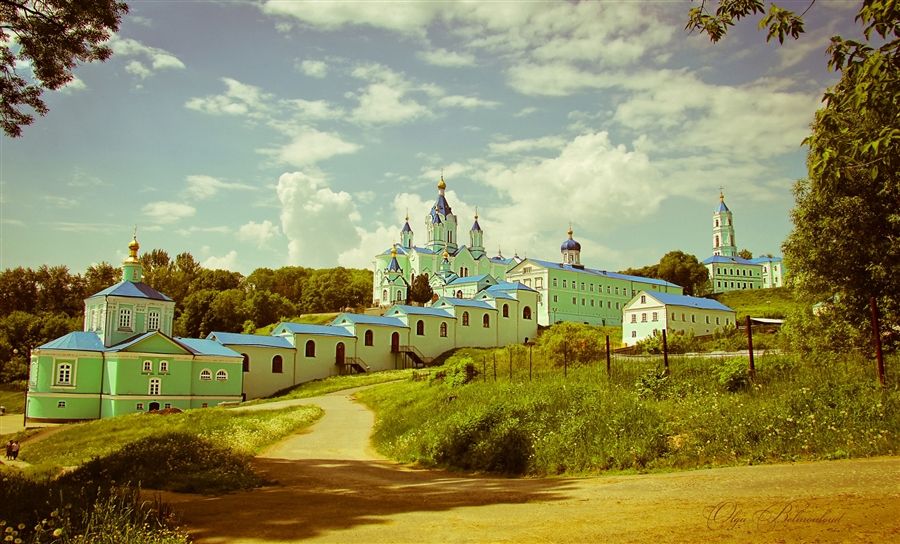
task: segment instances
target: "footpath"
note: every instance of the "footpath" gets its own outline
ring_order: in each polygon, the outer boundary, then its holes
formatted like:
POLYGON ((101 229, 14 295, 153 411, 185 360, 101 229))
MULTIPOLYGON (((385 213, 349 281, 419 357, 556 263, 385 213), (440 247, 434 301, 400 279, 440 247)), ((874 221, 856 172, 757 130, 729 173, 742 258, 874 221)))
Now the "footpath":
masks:
POLYGON ((326 412, 314 426, 268 449, 254 460, 256 470, 279 485, 215 497, 169 493, 161 494, 183 517, 183 525, 198 543, 351 542, 355 544, 420 542, 451 543, 509 542, 521 543, 618 542, 652 543, 687 542, 900 542, 900 458, 892 458, 738 467, 663 474, 577 478, 512 479, 461 475, 400 465, 380 457, 369 445, 375 415, 353 399, 354 389, 320 397, 246 407, 241 409, 269 409, 286 404, 316 404, 326 412))

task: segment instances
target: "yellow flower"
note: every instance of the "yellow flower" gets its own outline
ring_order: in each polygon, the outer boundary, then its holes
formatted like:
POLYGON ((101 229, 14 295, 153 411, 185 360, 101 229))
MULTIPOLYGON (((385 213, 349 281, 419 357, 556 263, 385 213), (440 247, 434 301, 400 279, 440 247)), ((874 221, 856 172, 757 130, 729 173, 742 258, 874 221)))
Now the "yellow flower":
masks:
POLYGON ((63 529, 62 528, 58 528, 53 531, 53 537, 58 537, 62 535, 63 531, 63 529))

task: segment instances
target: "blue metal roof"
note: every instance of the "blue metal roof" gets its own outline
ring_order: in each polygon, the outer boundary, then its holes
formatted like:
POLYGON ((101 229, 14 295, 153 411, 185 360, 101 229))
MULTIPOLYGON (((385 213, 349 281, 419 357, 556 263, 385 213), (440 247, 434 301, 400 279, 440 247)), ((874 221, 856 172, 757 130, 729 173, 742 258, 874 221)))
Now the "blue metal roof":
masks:
POLYGON ((96 351, 101 352, 107 350, 99 336, 93 332, 89 332, 75 331, 39 346, 38 349, 51 349, 81 351, 96 351))
POLYGON ((273 329, 273 335, 278 331, 285 329, 294 334, 305 334, 329 336, 356 337, 343 327, 336 327, 328 325, 301 324, 286 322, 282 322, 273 329))
POLYGON ((465 307, 473 307, 485 309, 496 309, 487 303, 480 301, 451 297, 443 297, 433 304, 438 304, 444 301, 454 306, 465 307))
POLYGON ((234 345, 273 348, 286 348, 293 349, 294 347, 291 343, 284 338, 279 336, 267 336, 248 334, 221 332, 211 332, 206 339, 215 340, 224 345, 234 345))
POLYGON ((465 284, 478 283, 487 278, 488 277, 494 278, 488 274, 481 274, 483 275, 461 277, 454 280, 449 284, 454 285, 461 285, 465 284))
POLYGON ((478 296, 484 297, 488 297, 496 299, 517 300, 517 299, 503 290, 493 290, 489 288, 489 289, 480 292, 478 296))
POLYGON ((720 200, 720 202, 716 210, 716 213, 720 213, 731 212, 725 204, 723 200, 720 200))
POLYGON ((742 257, 731 257, 718 255, 714 255, 701 262, 701 264, 706 264, 717 263, 730 264, 753 265, 759 266, 759 264, 753 261, 741 258, 742 257))
POLYGON ((208 339, 185 338, 177 337, 175 340, 193 350, 195 355, 203 355, 229 357, 243 359, 242 355, 225 346, 214 340, 208 339))
POLYGON ((476 219, 471 229, 469 230, 474 231, 482 231, 477 219, 476 219))
POLYGON ((406 222, 402 229, 401 228, 401 233, 408 232, 412 232, 412 231, 408 222, 407 220, 406 222))
POLYGON ((488 287, 487 291, 495 292, 512 291, 522 290, 526 291, 537 292, 536 290, 523 284, 519 282, 507 282, 497 282, 499 284, 488 287))
POLYGON ((402 270, 395 256, 391 260, 387 269, 388 272, 401 272, 402 270))
POLYGON ((647 284, 668 286, 669 287, 681 287, 677 285, 660 279, 634 276, 599 270, 586 268, 576 268, 569 264, 555 263, 529 258, 529 261, 551 269, 562 269, 571 272, 587 274, 594 276, 604 277, 621 280, 639 282, 647 284))
POLYGON ((139 334, 109 348, 106 349, 112 352, 121 351, 138 343, 152 336, 158 335, 167 339, 187 352, 192 354, 196 354, 195 350, 188 345, 183 343, 178 340, 159 331, 149 331, 145 333, 139 334))
POLYGON ((712 299, 700 298, 688 296, 654 292, 646 292, 645 290, 646 295, 657 300, 667 306, 678 306, 695 308, 709 310, 718 310, 730 312, 735 312, 732 309, 712 299))
POLYGON ((443 194, 438 196, 438 197, 436 202, 431 211, 433 222, 440 222, 438 221, 434 221, 434 219, 439 213, 445 217, 451 213, 451 208, 448 202, 443 194))
POLYGON ((751 258, 751 262, 759 264, 770 262, 781 262, 783 259, 780 257, 760 257, 752 259, 751 258))
POLYGON ((580 251, 581 249, 580 243, 569 237, 561 246, 561 250, 565 251, 566 250, 575 250, 580 251))
POLYGON ((393 316, 399 313, 404 313, 410 315, 421 315, 446 318, 455 318, 443 309, 429 308, 406 305, 395 305, 385 314, 393 312, 393 316))
POLYGON ((92 298, 104 296, 115 296, 135 298, 140 298, 165 301, 171 301, 172 299, 150 287, 150 286, 142 282, 136 282, 124 281, 105 289, 87 298, 92 298))
POLYGON ((338 326, 344 318, 351 323, 378 326, 388 326, 404 328, 408 328, 408 326, 398 319, 391 317, 376 316, 361 314, 342 313, 332 322, 332 326, 338 326))

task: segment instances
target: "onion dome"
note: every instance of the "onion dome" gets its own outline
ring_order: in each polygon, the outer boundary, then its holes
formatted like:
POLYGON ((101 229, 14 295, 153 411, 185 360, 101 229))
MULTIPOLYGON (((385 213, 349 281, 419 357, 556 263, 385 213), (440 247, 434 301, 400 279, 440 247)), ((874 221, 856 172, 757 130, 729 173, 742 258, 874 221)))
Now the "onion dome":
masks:
POLYGON ((442 171, 440 181, 437 187, 440 191, 442 191, 446 189, 446 185, 444 180, 443 177, 443 168, 442 171))
POLYGON ((581 249, 580 243, 579 243, 573 239, 573 232, 571 228, 568 231, 568 238, 561 246, 561 251, 568 251, 572 250, 576 251, 580 251, 581 249))
POLYGON ((129 251, 129 255, 123 262, 123 264, 140 264, 138 257, 138 251, 140 247, 136 239, 136 231, 133 240, 128 244, 129 251))

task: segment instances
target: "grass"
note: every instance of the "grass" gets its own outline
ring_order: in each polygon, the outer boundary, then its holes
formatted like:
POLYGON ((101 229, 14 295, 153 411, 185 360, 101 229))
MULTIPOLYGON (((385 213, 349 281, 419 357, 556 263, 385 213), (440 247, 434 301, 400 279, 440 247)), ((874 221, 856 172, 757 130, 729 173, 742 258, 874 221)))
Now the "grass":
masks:
POLYGON ((243 411, 213 408, 166 415, 146 414, 134 414, 77 424, 37 442, 24 444, 19 458, 33 465, 36 472, 53 472, 62 467, 78 466, 95 457, 104 458, 134 442, 167 432, 180 432, 195 435, 215 445, 240 455, 249 456, 314 422, 322 413, 318 407, 310 406, 267 411, 243 411))
MULTIPOLYGON (((805 360, 784 354, 758 358, 756 381, 748 380, 746 359, 730 359, 670 357, 670 376, 663 375, 659 357, 615 358, 611 376, 606 375, 605 364, 585 365, 565 371, 539 360, 531 381, 524 367, 514 364, 513 380, 509 380, 507 361, 501 361, 496 383, 491 369, 468 384, 458 386, 449 372, 444 381, 404 382, 359 392, 358 397, 378 413, 373 442, 381 453, 398 461, 454 470, 536 476, 598 474, 606 471, 667 470, 777 462, 893 455, 900 451, 900 389, 895 385, 883 391, 877 384, 871 361, 853 356, 826 356, 805 360)), ((888 366, 896 369, 900 361, 894 356, 888 366)))
POLYGON ((801 303, 794 299, 793 291, 789 288, 781 287, 767 289, 732 291, 712 296, 717 301, 735 310, 739 321, 745 316, 782 319, 784 318, 801 303))
MULTIPOLYGON (((304 314, 300 316, 282 319, 282 322, 287 322, 301 324, 329 325, 340 313, 320 313, 318 314, 304 314)), ((257 328, 254 333, 258 335, 270 335, 272 331, 279 323, 274 323, 263 327, 257 328)))
POLYGON ((270 397, 263 399, 257 399, 242 404, 249 405, 267 403, 285 400, 308 398, 348 389, 410 378, 413 372, 410 368, 406 370, 394 370, 332 377, 308 382, 279 391, 270 397))
POLYGON ((0 389, 0 406, 4 406, 7 414, 18 413, 22 413, 24 410, 24 405, 25 395, 24 391, 9 391, 0 389))

